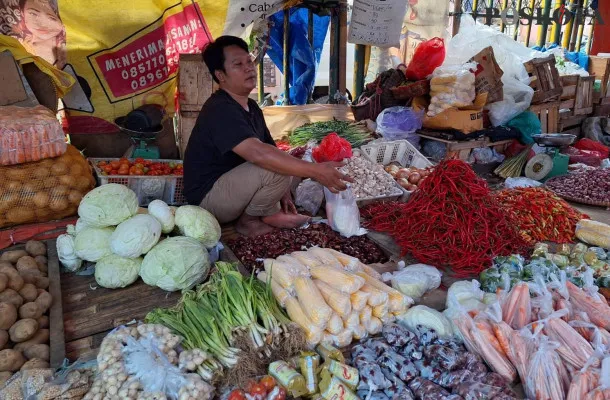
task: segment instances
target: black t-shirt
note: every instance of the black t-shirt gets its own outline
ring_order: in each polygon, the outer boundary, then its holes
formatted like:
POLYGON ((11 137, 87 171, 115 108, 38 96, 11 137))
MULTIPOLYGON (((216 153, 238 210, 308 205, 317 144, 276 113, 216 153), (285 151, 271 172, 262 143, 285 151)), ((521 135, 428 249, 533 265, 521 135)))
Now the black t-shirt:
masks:
POLYGON ((249 111, 247 111, 224 90, 218 90, 208 99, 202 108, 192 132, 185 152, 184 163, 184 194, 189 204, 199 205, 219 177, 234 168, 246 161, 231 150, 247 138, 257 138, 265 143, 275 145, 265 122, 263 114, 255 101, 250 98, 248 103, 249 111))

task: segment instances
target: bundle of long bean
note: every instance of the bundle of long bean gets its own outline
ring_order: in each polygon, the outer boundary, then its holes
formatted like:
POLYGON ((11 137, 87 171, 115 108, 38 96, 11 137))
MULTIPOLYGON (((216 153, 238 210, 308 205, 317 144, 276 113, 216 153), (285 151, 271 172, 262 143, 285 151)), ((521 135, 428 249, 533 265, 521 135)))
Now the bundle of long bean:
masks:
POLYGON ((494 170, 494 173, 504 178, 513 177, 518 177, 521 175, 523 168, 527 162, 527 158, 530 152, 532 145, 526 147, 522 152, 515 156, 507 159, 500 165, 494 170))
POLYGON ((305 145, 312 140, 319 142, 330 133, 334 132, 339 136, 349 141, 353 148, 359 147, 373 139, 370 133, 364 124, 352 122, 336 120, 330 121, 323 121, 305 124, 293 130, 288 137, 289 142, 291 146, 301 146, 305 145))
POLYGON ((500 255, 509 255, 525 249, 526 244, 511 224, 504 211, 493 198, 485 181, 476 176, 471 167, 459 160, 448 160, 440 163, 411 197, 408 203, 381 203, 369 205, 362 213, 365 218, 369 218, 365 225, 370 229, 388 233, 393 236, 404 254, 410 253, 420 261, 432 265, 449 267, 456 277, 465 277, 474 275, 491 265, 493 257, 500 255))
POLYGON ((170 309, 156 309, 146 316, 147 321, 165 325, 184 338, 183 346, 188 350, 197 348, 205 351, 214 357, 199 367, 198 373, 207 380, 224 367, 229 368, 236 366, 242 349, 237 344, 245 336, 250 339, 246 345, 265 353, 269 353, 269 348, 280 344, 285 339, 284 334, 288 334, 288 325, 292 323, 277 303, 269 286, 253 277, 243 277, 232 264, 221 262, 215 264, 217 270, 208 281, 194 290, 185 292, 177 306, 170 309))

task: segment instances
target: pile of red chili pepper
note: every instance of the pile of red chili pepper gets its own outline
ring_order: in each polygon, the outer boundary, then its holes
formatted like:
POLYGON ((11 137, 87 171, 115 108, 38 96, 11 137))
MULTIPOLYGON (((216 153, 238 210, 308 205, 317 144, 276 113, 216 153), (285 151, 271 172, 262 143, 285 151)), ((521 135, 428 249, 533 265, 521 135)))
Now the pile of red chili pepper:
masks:
POLYGON ((485 181, 477 176, 469 165, 459 160, 448 160, 440 163, 412 195, 408 203, 376 203, 365 208, 361 214, 369 220, 364 224, 369 229, 390 234, 401 248, 403 254, 411 254, 419 261, 439 267, 447 267, 457 279, 474 276, 490 266, 494 257, 500 255, 508 255, 526 250, 527 245, 512 225, 505 212, 494 199, 485 181))
POLYGON ((542 188, 516 188, 501 190, 494 195, 496 199, 509 215, 511 220, 527 243, 532 244, 541 241, 549 241, 559 243, 570 243, 574 240, 576 224, 581 219, 589 217, 574 209, 566 202, 550 191, 542 188))

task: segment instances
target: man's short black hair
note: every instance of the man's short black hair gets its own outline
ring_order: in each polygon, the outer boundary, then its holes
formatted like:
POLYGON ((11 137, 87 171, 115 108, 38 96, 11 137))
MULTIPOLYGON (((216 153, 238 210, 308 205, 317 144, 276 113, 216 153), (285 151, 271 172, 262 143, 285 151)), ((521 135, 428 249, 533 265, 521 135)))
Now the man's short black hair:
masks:
POLYGON ((230 46, 237 46, 243 49, 244 51, 249 52, 247 43, 241 38, 233 36, 221 36, 206 46, 203 52, 203 59, 209 70, 215 82, 219 84, 219 82, 214 72, 218 70, 224 71, 224 64, 225 60, 224 53, 224 48, 230 46))

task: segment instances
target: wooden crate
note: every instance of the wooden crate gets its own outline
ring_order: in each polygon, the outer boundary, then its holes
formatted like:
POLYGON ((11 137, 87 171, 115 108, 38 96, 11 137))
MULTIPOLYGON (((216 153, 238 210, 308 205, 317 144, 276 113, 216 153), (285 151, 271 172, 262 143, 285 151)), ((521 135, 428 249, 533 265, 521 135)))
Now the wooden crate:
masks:
POLYGON ((560 106, 560 102, 557 102, 533 105, 530 107, 530 111, 537 115, 541 122, 541 133, 558 133, 559 113, 560 106))
POLYGON ((177 116, 178 128, 178 143, 181 158, 184 158, 184 153, 194 125, 197 117, 203 105, 217 88, 217 86, 202 59, 201 54, 181 54, 179 60, 178 87, 179 97, 179 112, 177 116))
POLYGON ((488 137, 482 137, 472 140, 462 141, 448 140, 423 134, 419 134, 419 136, 425 139, 434 140, 445 144, 447 149, 445 159, 458 159, 467 162, 472 151, 477 148, 483 148, 488 147, 495 150, 500 153, 504 151, 512 141, 512 139, 495 142, 491 142, 488 137))
POLYGON ((594 76, 582 77, 578 75, 561 76, 562 90, 560 109, 563 110, 570 110, 570 115, 582 115, 591 114, 593 111, 593 97, 595 78, 594 76))
POLYGON ((534 95, 532 100, 532 104, 537 104, 551 101, 558 100, 562 94, 561 80, 555 64, 556 63, 554 55, 542 58, 534 59, 524 63, 525 68, 532 79, 530 85, 534 90, 534 95))
POLYGON ((590 75, 595 75, 595 79, 601 81, 600 91, 594 93, 594 102, 599 103, 601 99, 610 97, 610 92, 608 89, 608 85, 610 81, 610 57, 589 56, 589 67, 588 71, 590 75))
POLYGON ((561 112, 559 115, 558 130, 557 132, 573 134, 580 135, 582 122, 590 116, 588 115, 572 115, 568 112, 561 112))

